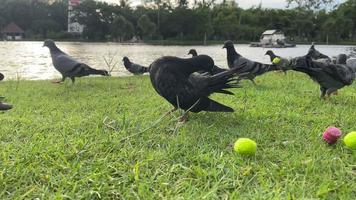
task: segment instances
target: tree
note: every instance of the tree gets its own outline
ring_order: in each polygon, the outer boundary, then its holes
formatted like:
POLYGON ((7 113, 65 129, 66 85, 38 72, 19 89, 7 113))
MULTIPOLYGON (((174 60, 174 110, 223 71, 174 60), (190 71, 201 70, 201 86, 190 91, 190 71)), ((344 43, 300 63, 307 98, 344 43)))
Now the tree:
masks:
POLYGON ((223 39, 237 39, 239 24, 239 12, 238 8, 234 7, 226 7, 225 5, 220 8, 219 8, 217 12, 216 17, 214 17, 213 21, 215 33, 221 37, 218 38, 223 39))
POLYGON ((115 17, 113 22, 111 25, 111 35, 113 39, 118 41, 121 42, 125 40, 125 39, 129 39, 132 37, 134 30, 133 24, 125 19, 123 16, 120 15, 115 17))
POLYGON ((289 3, 287 4, 290 5, 294 3, 296 3, 298 7, 307 8, 315 8, 317 9, 325 5, 332 3, 335 0, 285 0, 289 3))
POLYGON ((152 34, 154 33, 156 29, 156 25, 151 21, 147 15, 142 15, 139 19, 137 23, 137 24, 141 31, 143 37, 148 36, 150 38, 152 38, 152 34))

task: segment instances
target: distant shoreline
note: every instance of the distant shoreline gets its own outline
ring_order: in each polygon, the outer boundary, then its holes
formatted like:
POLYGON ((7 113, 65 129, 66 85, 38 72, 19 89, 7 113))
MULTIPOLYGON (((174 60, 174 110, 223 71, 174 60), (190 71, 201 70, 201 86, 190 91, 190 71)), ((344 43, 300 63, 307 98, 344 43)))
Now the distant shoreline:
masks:
MULTIPOLYGON (((81 42, 102 43, 114 43, 128 45, 138 44, 147 45, 152 45, 177 46, 197 46, 204 45, 203 41, 189 41, 167 40, 155 40, 136 42, 117 42, 102 40, 93 40, 75 39, 77 40, 71 39, 55 39, 55 41, 70 42, 81 42)), ((356 41, 349 41, 331 42, 328 44, 326 44, 326 42, 315 41, 311 41, 309 42, 295 42, 295 44, 300 45, 306 45, 310 44, 314 42, 319 45, 353 45, 351 46, 356 45, 356 41)), ((35 40, 30 39, 28 40, 2 40, 4 43, 4 41, 11 42, 38 42, 46 40, 44 39, 33 39, 35 40)), ((207 43, 205 45, 214 45, 223 44, 225 40, 210 40, 205 42, 207 43)), ((249 44, 252 42, 246 41, 233 41, 237 44, 249 44)))

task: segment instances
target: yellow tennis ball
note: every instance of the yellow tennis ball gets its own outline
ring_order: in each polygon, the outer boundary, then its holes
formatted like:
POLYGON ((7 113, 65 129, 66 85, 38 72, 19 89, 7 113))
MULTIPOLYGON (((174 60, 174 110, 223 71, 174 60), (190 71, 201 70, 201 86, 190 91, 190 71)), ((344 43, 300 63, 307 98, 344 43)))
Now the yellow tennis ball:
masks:
POLYGON ((257 146, 256 142, 248 138, 240 138, 235 142, 234 146, 234 150, 238 153, 245 156, 251 156, 255 154, 256 152, 257 146))
POLYGON ((281 61, 281 59, 277 57, 273 59, 272 63, 275 64, 279 64, 281 61))
POLYGON ((343 140, 346 146, 351 149, 354 150, 356 150, 356 131, 354 131, 349 133, 344 137, 344 139, 343 140))

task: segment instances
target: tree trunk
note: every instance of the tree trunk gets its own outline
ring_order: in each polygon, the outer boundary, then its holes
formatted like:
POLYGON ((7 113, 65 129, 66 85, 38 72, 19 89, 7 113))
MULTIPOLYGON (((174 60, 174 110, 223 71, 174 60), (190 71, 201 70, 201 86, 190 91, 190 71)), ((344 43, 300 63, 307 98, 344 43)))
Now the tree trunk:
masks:
POLYGON ((204 36, 204 45, 206 45, 207 33, 205 31, 204 36))

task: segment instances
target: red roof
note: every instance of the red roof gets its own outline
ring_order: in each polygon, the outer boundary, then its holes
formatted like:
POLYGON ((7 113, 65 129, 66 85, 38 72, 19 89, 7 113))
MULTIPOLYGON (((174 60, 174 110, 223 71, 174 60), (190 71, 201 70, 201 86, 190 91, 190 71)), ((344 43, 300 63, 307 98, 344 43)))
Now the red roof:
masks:
POLYGON ((69 5, 76 6, 80 4, 81 0, 69 0, 69 5))
POLYGON ((12 22, 4 28, 2 32, 5 33, 24 33, 24 32, 19 26, 12 22))

